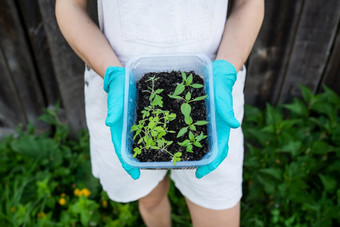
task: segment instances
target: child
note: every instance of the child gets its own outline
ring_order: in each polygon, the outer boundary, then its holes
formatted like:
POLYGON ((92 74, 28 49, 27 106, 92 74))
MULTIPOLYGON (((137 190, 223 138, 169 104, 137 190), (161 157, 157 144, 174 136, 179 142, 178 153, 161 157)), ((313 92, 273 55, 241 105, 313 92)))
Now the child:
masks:
POLYGON ((243 135, 240 126, 243 116, 243 90, 245 78, 245 69, 243 65, 249 54, 259 31, 264 16, 264 0, 234 0, 231 13, 226 21, 228 0, 202 0, 198 1, 188 0, 98 0, 99 29, 91 20, 87 13, 87 0, 56 0, 56 15, 59 26, 66 39, 74 50, 88 66, 85 73, 85 89, 86 119, 90 134, 90 144, 92 168, 93 175, 100 179, 101 184, 112 200, 123 202, 139 200, 139 209, 142 217, 147 226, 170 226, 170 204, 167 196, 169 181, 166 170, 146 171, 131 167, 120 159, 120 145, 122 121, 125 63, 132 57, 139 54, 166 53, 205 53, 213 62, 213 71, 215 91, 217 128, 219 147, 219 154, 212 164, 193 170, 171 170, 171 177, 177 187, 185 197, 191 216, 193 226, 239 226, 240 202, 242 190, 243 135))

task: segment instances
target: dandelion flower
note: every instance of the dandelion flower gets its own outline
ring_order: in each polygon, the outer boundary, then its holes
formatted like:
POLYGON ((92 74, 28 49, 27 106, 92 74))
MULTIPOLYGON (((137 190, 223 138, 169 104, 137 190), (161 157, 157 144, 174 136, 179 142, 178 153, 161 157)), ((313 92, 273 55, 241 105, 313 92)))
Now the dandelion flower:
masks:
POLYGON ((66 204, 66 199, 64 198, 60 198, 59 200, 59 204, 62 206, 66 204))
POLYGON ((85 188, 80 191, 80 195, 85 195, 83 196, 88 197, 91 193, 89 189, 85 188))
POLYGON ((74 191, 74 195, 76 196, 80 196, 80 191, 77 187, 74 191))

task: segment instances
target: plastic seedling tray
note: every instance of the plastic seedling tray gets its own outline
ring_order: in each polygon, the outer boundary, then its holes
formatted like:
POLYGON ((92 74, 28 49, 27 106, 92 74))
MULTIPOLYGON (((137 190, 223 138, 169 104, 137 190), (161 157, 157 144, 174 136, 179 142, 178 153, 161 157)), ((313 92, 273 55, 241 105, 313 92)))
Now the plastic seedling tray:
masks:
POLYGON ((203 54, 159 54, 157 55, 143 55, 137 56, 128 61, 125 67, 126 71, 125 76, 124 107, 123 124, 121 147, 121 152, 123 160, 129 165, 143 169, 161 169, 184 168, 194 168, 208 164, 214 160, 218 152, 218 147, 215 116, 213 77, 212 72, 212 64, 209 58, 203 54), (208 129, 208 137, 206 138, 208 143, 208 151, 201 160, 193 161, 180 161, 175 164, 171 161, 161 162, 141 162, 136 158, 133 157, 132 145, 134 144, 133 137, 134 133, 130 131, 132 125, 134 125, 136 120, 137 95, 136 88, 136 84, 146 73, 153 72, 170 72, 174 70, 177 71, 193 71, 204 79, 204 92, 209 95, 205 100, 205 104, 207 113, 208 129))

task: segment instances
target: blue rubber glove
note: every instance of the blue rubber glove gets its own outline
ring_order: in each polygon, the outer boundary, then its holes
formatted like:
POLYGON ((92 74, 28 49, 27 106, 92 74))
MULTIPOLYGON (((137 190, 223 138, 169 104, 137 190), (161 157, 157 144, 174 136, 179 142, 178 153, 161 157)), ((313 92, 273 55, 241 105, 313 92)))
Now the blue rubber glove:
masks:
POLYGON ((240 124, 234 115, 233 106, 232 88, 236 80, 237 76, 237 72, 234 66, 230 63, 224 60, 217 60, 212 63, 213 72, 215 100, 216 122, 218 142, 218 146, 219 152, 215 160, 209 164, 197 168, 196 173, 196 177, 201 178, 217 168, 226 157, 228 153, 228 145, 230 130, 230 128, 238 128, 240 124))
POLYGON ((121 67, 115 67, 111 66, 107 68, 104 77, 104 89, 108 94, 107 102, 108 110, 108 114, 106 119, 105 124, 110 127, 112 140, 116 153, 123 167, 130 176, 135 180, 140 177, 140 169, 136 168, 129 165, 122 160, 121 153, 121 146, 122 130, 123 120, 124 98, 124 90, 125 72, 125 68, 121 67))

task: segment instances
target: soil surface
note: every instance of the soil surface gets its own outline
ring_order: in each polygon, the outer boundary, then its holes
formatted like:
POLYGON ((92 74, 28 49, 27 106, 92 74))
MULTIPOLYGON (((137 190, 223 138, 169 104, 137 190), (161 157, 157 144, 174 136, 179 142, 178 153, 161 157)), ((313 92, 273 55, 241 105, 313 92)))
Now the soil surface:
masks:
MULTIPOLYGON (((146 82, 150 77, 155 76, 159 79, 155 83, 155 89, 164 89, 162 93, 158 94, 163 97, 163 107, 156 107, 164 110, 168 110, 172 113, 176 113, 176 119, 169 122, 168 125, 168 130, 176 131, 176 133, 168 133, 163 137, 168 141, 173 141, 173 143, 166 149, 173 154, 177 152, 182 152, 181 161, 188 161, 201 160, 204 155, 208 152, 208 146, 207 139, 204 139, 200 142, 203 148, 193 146, 193 152, 186 152, 186 148, 177 144, 177 142, 181 142, 188 138, 188 133, 187 133, 181 137, 177 138, 177 134, 180 129, 187 126, 184 120, 184 115, 182 114, 180 109, 181 105, 185 101, 171 98, 167 95, 173 93, 177 85, 183 81, 181 72, 177 71, 171 71, 173 72, 147 73, 141 78, 136 85, 138 90, 137 99, 137 116, 136 123, 143 118, 141 112, 145 107, 150 106, 149 98, 150 94, 142 91, 151 87, 151 81, 146 82)), ((149 150, 143 149, 141 153, 135 157, 142 162, 151 162, 170 161, 172 160, 172 156, 164 151, 151 149, 149 150)), ((191 110, 191 116, 194 122, 202 120, 206 120, 207 115, 204 100, 200 101, 190 102, 191 110)), ((189 91, 191 92, 192 99, 201 96, 205 95, 203 88, 198 88, 186 87, 181 96, 189 91)), ((195 135, 199 135, 202 131, 207 136, 207 125, 203 125, 201 126, 196 126, 196 131, 192 131, 195 135)), ((186 72, 188 77, 191 73, 193 76, 193 83, 197 83, 204 84, 204 80, 193 72, 186 72)), ((133 147, 134 149, 139 137, 137 136, 135 143, 133 147)))

